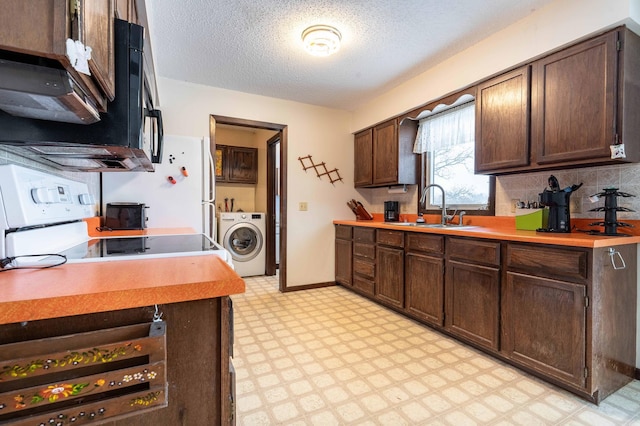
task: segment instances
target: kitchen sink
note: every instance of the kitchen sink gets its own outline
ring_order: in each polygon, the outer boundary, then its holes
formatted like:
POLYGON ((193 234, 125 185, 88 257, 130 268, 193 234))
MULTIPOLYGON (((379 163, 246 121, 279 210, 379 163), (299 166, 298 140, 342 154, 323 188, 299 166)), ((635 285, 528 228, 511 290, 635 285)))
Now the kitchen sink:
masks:
POLYGON ((401 226, 414 227, 425 228, 448 229, 464 229, 475 228, 480 227, 475 225, 467 225, 447 224, 425 223, 403 222, 399 222, 397 223, 393 223, 394 226, 401 226))

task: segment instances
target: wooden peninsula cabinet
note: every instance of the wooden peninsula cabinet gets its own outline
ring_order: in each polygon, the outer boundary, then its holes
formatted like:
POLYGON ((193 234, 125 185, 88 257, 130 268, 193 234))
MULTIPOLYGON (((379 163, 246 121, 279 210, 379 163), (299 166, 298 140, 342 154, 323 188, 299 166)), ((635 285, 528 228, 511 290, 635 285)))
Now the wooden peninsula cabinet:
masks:
POLYGON ((610 247, 606 241, 574 235, 565 241, 565 245, 554 243, 554 236, 533 234, 531 243, 523 233, 499 231, 462 232, 456 236, 451 229, 442 234, 433 228, 425 232, 385 223, 360 225, 355 221, 336 221, 336 227, 353 226, 353 286, 344 283, 345 279, 336 276, 336 281, 374 301, 482 350, 495 357, 523 369, 595 403, 599 402, 631 381, 636 373, 637 237, 631 242, 613 238, 610 247), (540 238, 548 240, 548 244, 540 244, 540 238))
POLYGON ((640 161, 640 122, 637 118, 640 113, 640 37, 623 26, 573 45, 538 59, 528 64, 479 84, 476 105, 476 172, 496 174, 538 170, 562 167, 572 167, 640 161), (611 159, 610 145, 625 143, 626 158, 611 159))
POLYGON ((107 100, 113 100, 115 95, 115 76, 113 20, 115 13, 113 0, 80 0, 76 1, 58 0, 8 0, 3 2, 0 17, 0 49, 47 59, 59 62, 74 78, 102 111, 106 110, 107 100), (66 44, 67 39, 77 40, 91 49, 91 58, 88 62, 91 76, 77 71, 69 61, 66 44))
POLYGON ((417 129, 417 124, 410 122, 403 122, 398 118, 394 118, 369 129, 354 134, 354 187, 375 187, 418 183, 418 156, 412 152, 417 129))

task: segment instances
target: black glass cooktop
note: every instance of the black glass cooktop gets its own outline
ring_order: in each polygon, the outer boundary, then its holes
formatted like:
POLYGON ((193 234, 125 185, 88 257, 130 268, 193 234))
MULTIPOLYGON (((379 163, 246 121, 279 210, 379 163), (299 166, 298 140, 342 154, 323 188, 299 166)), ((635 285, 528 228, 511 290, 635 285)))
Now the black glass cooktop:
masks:
POLYGON ((215 251, 223 251, 222 247, 203 234, 182 234, 178 235, 143 236, 129 237, 111 237, 87 240, 87 242, 73 247, 60 253, 66 256, 69 261, 96 261, 107 258, 138 257, 163 257, 193 254, 202 254, 206 251, 213 255, 215 251))

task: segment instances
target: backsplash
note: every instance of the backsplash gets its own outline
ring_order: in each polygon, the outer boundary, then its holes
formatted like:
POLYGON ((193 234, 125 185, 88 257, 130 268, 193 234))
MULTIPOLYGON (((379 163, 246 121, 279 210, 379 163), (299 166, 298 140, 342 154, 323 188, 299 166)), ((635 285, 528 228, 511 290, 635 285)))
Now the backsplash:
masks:
MULTIPOLYGON (((538 201, 538 196, 548 185, 548 177, 553 174, 558 180, 561 188, 582 183, 584 185, 571 195, 572 206, 571 211, 571 218, 594 218, 601 219, 605 216, 603 212, 593 212, 588 210, 598 207, 604 206, 604 198, 593 204, 588 197, 601 191, 609 186, 636 196, 618 199, 618 205, 635 211, 632 212, 618 212, 618 219, 640 220, 640 164, 623 164, 618 165, 592 167, 562 170, 553 170, 531 173, 498 176, 496 180, 496 216, 514 216, 512 209, 512 200, 531 201, 538 201), (579 208, 573 208, 575 203, 579 208)), ((400 201, 400 213, 417 213, 418 185, 408 185, 406 193, 397 194, 389 193, 388 188, 358 189, 364 200, 366 205, 370 212, 380 213, 384 212, 384 201, 400 201)))
POLYGON ((627 193, 635 195, 636 197, 618 198, 618 205, 635 211, 618 213, 618 219, 640 219, 640 164, 626 164, 622 165, 603 166, 563 170, 556 170, 498 177, 496 184, 496 216, 512 216, 512 200, 531 201, 537 201, 539 193, 543 191, 548 185, 548 177, 553 174, 558 180, 561 188, 582 183, 584 185, 571 195, 571 217, 578 218, 603 218, 605 213, 589 211, 594 208, 604 206, 604 197, 594 204, 588 199, 591 195, 601 192, 604 188, 613 187, 627 193))
POLYGON ((0 165, 9 164, 14 164, 65 177, 76 181, 85 182, 88 186, 90 192, 96 201, 95 210, 95 215, 99 216, 100 184, 100 173, 88 172, 76 172, 62 171, 47 165, 38 162, 26 157, 18 155, 12 151, 10 146, 6 146, 0 145, 0 165))

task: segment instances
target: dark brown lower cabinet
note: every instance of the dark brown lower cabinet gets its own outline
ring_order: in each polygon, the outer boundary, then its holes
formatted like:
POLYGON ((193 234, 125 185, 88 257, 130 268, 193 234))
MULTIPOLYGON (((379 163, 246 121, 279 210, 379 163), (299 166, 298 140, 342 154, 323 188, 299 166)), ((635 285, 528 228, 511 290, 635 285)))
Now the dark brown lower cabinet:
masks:
POLYGON ((353 230, 353 286, 347 286, 371 299, 461 340, 595 403, 599 402, 631 381, 636 374, 637 244, 590 248, 506 241, 355 226, 353 230))
POLYGON ((376 238, 377 242, 376 249, 376 267, 375 298, 384 304, 400 309, 404 308, 404 232, 400 231, 393 231, 378 229, 376 238))
POLYGON ((502 350, 511 359, 574 386, 584 388, 586 380, 586 285, 565 282, 509 272, 503 287, 503 299, 502 304, 504 320, 502 350))
POLYGON ((444 237, 439 235, 433 235, 417 233, 407 233, 405 241, 405 312, 411 316, 436 326, 444 326, 444 237))
POLYGON ((352 226, 336 225, 335 230, 336 235, 335 244, 335 276, 336 282, 346 285, 352 285, 353 263, 353 256, 352 249, 353 245, 352 240, 352 226))
POLYGON ((404 303, 404 250, 395 248, 378 246, 377 251, 375 297, 381 302, 398 308, 402 308, 404 303))
MULTIPOLYGON (((213 299, 208 299, 168 304, 159 306, 166 328, 166 386, 167 403, 164 407, 138 414, 130 413, 118 416, 108 405, 103 413, 96 412, 96 420, 107 426, 196 425, 235 425, 235 396, 233 392, 233 373, 230 360, 233 342, 232 315, 229 296, 213 299)), ((10 347, 16 343, 42 339, 40 345, 49 341, 59 346, 62 339, 83 333, 100 335, 101 330, 132 326, 148 323, 153 320, 154 312, 153 306, 123 310, 10 324, 0 325, 0 345, 10 347)), ((97 392, 93 392, 82 403, 93 405, 101 399, 91 400, 97 392)), ((125 371, 128 366, 127 361, 118 359, 113 362, 125 371)), ((141 399, 130 402, 143 408, 150 399, 141 399)), ((49 386, 59 382, 48 383, 38 382, 36 376, 31 386, 49 386)), ((16 423, 9 417, 4 417, 0 412, 0 423, 16 423)), ((0 386, 0 394, 11 392, 10 388, 0 386)), ((71 379, 59 374, 58 381, 68 380, 73 383, 71 379)), ((91 342, 97 348, 101 348, 101 340, 91 342)), ((8 355, 8 351, 0 350, 1 355, 8 355)), ((75 405, 79 413, 83 405, 75 405)), ((108 380, 103 387, 108 388, 110 384, 108 380)), ((141 353, 146 348, 142 344, 140 349, 141 353)), ((68 410, 74 407, 62 406, 68 410)))
POLYGON ((487 348, 497 351, 499 347, 500 289, 500 273, 498 268, 477 265, 448 260, 446 268, 445 301, 445 328, 453 334, 487 348))

